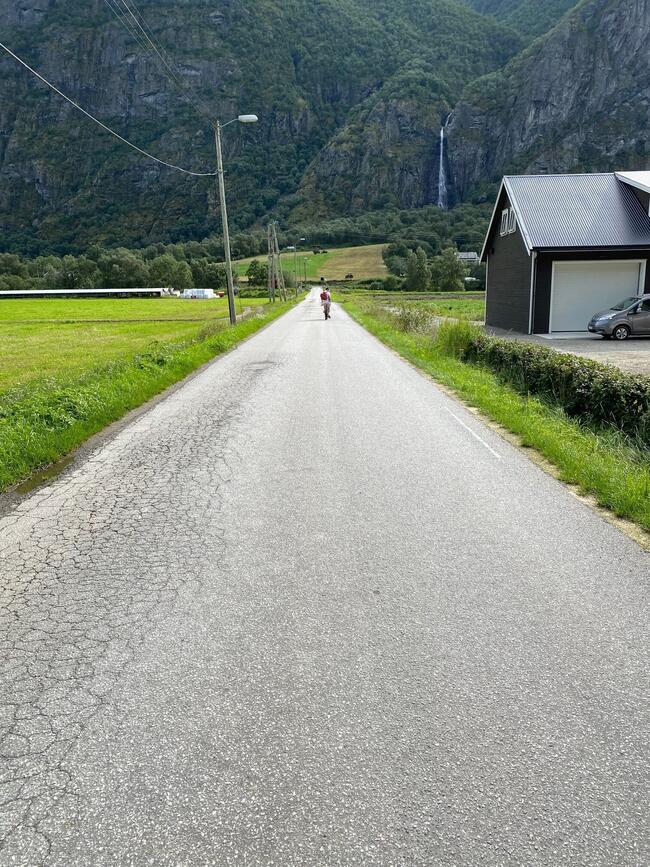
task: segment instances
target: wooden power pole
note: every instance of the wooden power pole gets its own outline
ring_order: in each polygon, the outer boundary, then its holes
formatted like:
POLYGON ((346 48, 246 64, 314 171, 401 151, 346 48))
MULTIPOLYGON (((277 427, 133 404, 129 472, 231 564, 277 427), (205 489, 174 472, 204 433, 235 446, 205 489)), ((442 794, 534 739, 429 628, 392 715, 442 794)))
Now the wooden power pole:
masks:
POLYGON ((279 292, 282 301, 287 301, 287 296, 277 235, 277 225, 274 221, 268 224, 267 237, 268 261, 268 280, 269 298, 271 302, 275 301, 276 291, 279 292))

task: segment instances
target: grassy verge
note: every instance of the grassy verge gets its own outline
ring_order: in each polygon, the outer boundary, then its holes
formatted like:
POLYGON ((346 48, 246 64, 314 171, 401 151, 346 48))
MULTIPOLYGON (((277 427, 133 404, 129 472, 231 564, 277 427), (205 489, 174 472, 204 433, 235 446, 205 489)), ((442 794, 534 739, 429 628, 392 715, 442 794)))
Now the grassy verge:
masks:
POLYGON ((434 339, 431 333, 412 333, 399 331, 396 319, 375 303, 356 300, 344 301, 346 311, 369 331, 408 360, 459 395, 462 400, 517 436, 523 446, 534 449, 556 468, 560 479, 576 486, 619 517, 633 521, 645 530, 650 532, 650 455, 630 442, 624 435, 611 429, 587 425, 568 417, 561 409, 541 400, 525 396, 499 381, 493 373, 481 367, 460 361, 453 353, 454 347, 446 339, 434 339))
POLYGON ((447 300, 431 301, 420 302, 436 316, 465 319, 470 321, 483 322, 485 318, 485 301, 473 299, 451 299, 447 300))
POLYGON ((59 459, 106 426, 161 392, 216 356, 226 351, 290 309, 292 303, 267 306, 262 313, 240 322, 231 329, 220 323, 207 323, 195 338, 174 342, 155 342, 139 353, 88 369, 74 375, 41 378, 0 393, 0 491, 28 477, 37 470, 59 459))

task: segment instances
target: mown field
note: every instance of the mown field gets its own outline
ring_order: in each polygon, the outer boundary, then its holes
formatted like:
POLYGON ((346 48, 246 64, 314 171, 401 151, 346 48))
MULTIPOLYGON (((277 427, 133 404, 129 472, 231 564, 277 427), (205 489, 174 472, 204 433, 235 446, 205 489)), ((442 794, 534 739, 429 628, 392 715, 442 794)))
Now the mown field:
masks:
MULTIPOLYGON (((388 271, 382 259, 383 244, 332 249, 325 253, 314 254, 309 248, 297 252, 299 280, 306 264, 307 281, 318 281, 322 276, 331 281, 344 279, 349 272, 358 280, 388 277, 388 271)), ((239 275, 243 276, 253 259, 266 262, 265 255, 236 261, 233 266, 239 275)), ((294 252, 283 252, 281 256, 285 271, 294 275, 295 269, 294 252)))
POLYGON ((262 299, 242 299, 242 308, 247 314, 233 328, 228 325, 226 301, 177 301, 173 299, 75 300, 51 302, 37 300, 0 303, 4 321, 0 323, 0 492, 28 478, 69 453, 87 438, 244 339, 291 308, 295 300, 270 305, 262 299))
MULTIPOLYGON (((224 319, 228 314, 227 299, 201 300, 182 300, 177 298, 87 299, 40 299, 0 300, 0 391, 41 377, 65 375, 111 361, 130 357, 156 341, 167 343, 196 337, 204 326, 212 320, 224 319)), ((267 305, 267 299, 237 299, 238 311, 267 305)))

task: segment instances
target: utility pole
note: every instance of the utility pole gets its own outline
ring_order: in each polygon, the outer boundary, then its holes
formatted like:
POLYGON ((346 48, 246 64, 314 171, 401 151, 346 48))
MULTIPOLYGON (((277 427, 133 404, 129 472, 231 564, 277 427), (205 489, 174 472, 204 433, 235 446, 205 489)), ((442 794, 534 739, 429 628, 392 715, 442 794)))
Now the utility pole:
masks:
POLYGON ((267 227, 267 270, 268 272, 267 277, 269 296, 269 301, 273 304, 275 301, 275 290, 276 286, 275 281, 275 260, 272 239, 272 233, 271 222, 267 227))
POLYGON ((219 192, 226 267, 227 289, 230 324, 235 325, 237 320, 236 315, 230 244, 226 202, 223 164, 221 138, 221 124, 218 120, 215 129, 215 138, 217 157, 218 181, 219 192))
POLYGON ((299 281, 298 272, 298 260, 297 247, 294 247, 294 267, 295 297, 298 298, 298 285, 299 281))
POLYGON ((269 299, 275 301, 276 290, 278 290, 282 301, 287 301, 287 296, 277 234, 277 223, 272 221, 268 224, 267 231, 268 257, 268 277, 269 299))
POLYGON ((218 186, 219 192, 225 258, 226 266, 227 288, 230 324, 235 325, 237 320, 236 315, 233 278, 228 220, 226 202, 222 149, 221 134, 223 128, 237 121, 243 124, 257 123, 258 119, 256 115, 240 115, 223 125, 218 120, 215 127, 215 142, 216 146, 218 186))
POLYGON ((293 252, 293 265, 294 283, 295 297, 298 298, 298 285, 300 281, 300 276, 298 272, 298 251, 296 245, 292 245, 287 247, 287 251, 293 252))
POLYGON ((282 263, 277 234, 277 222, 272 222, 272 230, 274 253, 276 259, 276 263, 278 283, 282 300, 286 303, 287 297, 286 289, 282 267, 282 263))

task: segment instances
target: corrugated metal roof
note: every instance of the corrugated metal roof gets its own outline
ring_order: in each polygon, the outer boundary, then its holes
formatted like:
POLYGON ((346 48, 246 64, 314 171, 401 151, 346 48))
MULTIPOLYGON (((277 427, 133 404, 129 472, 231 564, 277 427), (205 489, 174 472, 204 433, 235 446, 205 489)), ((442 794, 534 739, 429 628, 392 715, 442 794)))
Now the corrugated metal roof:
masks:
POLYGON ((506 176, 504 183, 519 220, 520 227, 531 249, 650 247, 650 219, 633 190, 613 173, 603 174, 520 176, 506 176))

